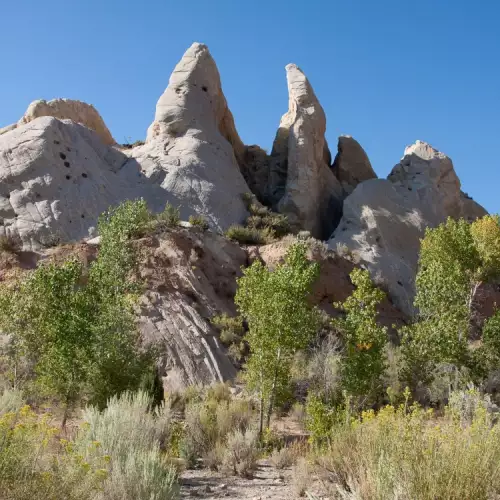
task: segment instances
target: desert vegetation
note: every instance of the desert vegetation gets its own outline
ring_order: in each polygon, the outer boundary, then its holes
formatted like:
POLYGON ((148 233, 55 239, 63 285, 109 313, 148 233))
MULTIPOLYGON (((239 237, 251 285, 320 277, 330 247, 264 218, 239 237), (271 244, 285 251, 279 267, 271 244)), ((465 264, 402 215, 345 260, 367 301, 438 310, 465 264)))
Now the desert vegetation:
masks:
MULTIPOLYGON (((495 381, 500 367, 500 312, 487 315, 481 307, 486 287, 494 287, 500 277, 500 222, 497 216, 486 216, 472 223, 450 219, 435 229, 428 229, 422 241, 416 287, 415 316, 397 332, 398 343, 389 342, 388 327, 379 324, 378 309, 386 294, 374 285, 367 270, 355 268, 350 276, 354 290, 344 301, 332 304, 335 314, 331 317, 311 304, 311 292, 320 268, 308 259, 308 247, 298 236, 282 260, 270 269, 257 259, 241 272, 234 301, 238 315, 215 315, 211 321, 240 371, 237 381, 164 392, 156 370, 156 351, 141 343, 133 312, 144 285, 137 272, 137 238, 176 229, 180 222, 179 210, 169 204, 161 214, 153 215, 141 199, 123 204, 102 215, 99 221, 100 248, 97 257, 88 266, 74 257, 61 262, 47 260, 0 286, 0 327, 6 336, 2 346, 0 408, 0 497, 8 499, 178 499, 180 478, 186 469, 208 470, 228 476, 251 478, 264 460, 277 471, 290 471, 290 489, 295 496, 313 495, 319 488, 329 498, 356 499, 492 499, 499 495, 500 432, 495 381), (279 425, 291 421, 296 429, 292 435, 279 425)), ((271 228, 276 239, 281 221, 251 222, 259 232, 271 228)), ((191 219, 191 231, 208 230, 204 219, 191 219)), ((258 217, 273 218, 266 208, 258 217)))

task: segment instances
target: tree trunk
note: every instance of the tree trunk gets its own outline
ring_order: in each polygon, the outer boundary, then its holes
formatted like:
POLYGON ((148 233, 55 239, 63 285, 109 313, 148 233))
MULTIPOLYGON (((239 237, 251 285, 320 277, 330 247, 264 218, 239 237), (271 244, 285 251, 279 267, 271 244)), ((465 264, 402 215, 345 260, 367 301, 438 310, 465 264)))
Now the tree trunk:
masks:
POLYGON ((260 399, 259 420, 259 441, 263 440, 262 439, 263 430, 264 414, 264 398, 263 393, 261 390, 260 399))
POLYGON ((273 409, 274 405, 276 389, 278 373, 280 359, 281 357, 281 348, 278 348, 278 350, 275 368, 273 379, 273 382, 271 388, 268 411, 266 422, 266 428, 270 428, 270 422, 273 409))

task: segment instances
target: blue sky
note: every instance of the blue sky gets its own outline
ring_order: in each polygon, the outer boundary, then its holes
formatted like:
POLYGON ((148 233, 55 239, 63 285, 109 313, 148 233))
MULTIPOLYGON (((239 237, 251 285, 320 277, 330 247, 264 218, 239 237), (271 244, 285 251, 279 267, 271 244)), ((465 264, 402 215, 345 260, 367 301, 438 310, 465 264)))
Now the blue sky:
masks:
POLYGON ((386 176, 402 155, 405 146, 421 138, 451 156, 464 189, 491 212, 500 212, 498 193, 500 162, 499 150, 500 121, 500 1, 484 0, 475 3, 458 0, 358 0, 287 0, 211 0, 141 1, 89 0, 70 2, 66 0, 3 0, 2 5, 2 73, 0 79, 0 127, 18 120, 32 99, 66 97, 88 101, 96 106, 119 143, 143 138, 153 117, 156 101, 167 85, 173 67, 194 40, 208 44, 221 73, 223 88, 235 118, 237 128, 244 142, 270 148, 282 114, 287 110, 287 93, 284 66, 291 62, 298 64, 309 78, 328 116, 327 136, 334 155, 337 135, 350 134, 362 144, 379 176, 386 176))

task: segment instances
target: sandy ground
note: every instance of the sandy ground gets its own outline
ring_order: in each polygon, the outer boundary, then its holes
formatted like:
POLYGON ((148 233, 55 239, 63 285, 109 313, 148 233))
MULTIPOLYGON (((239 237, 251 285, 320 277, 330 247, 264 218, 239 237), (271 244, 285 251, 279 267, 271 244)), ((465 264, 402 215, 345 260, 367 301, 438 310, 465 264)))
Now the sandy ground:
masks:
MULTIPOLYGON (((292 476, 292 468, 278 470, 271 466, 268 460, 263 459, 258 462, 258 467, 252 478, 244 478, 226 475, 204 469, 190 470, 184 471, 181 477, 181 499, 198 498, 208 500, 214 500, 222 498, 229 499, 276 500, 286 500, 299 499, 294 486, 292 476)), ((311 476, 311 486, 307 489, 308 493, 315 495, 314 499, 320 499, 324 500, 334 498, 326 493, 326 486, 317 474, 311 476)))

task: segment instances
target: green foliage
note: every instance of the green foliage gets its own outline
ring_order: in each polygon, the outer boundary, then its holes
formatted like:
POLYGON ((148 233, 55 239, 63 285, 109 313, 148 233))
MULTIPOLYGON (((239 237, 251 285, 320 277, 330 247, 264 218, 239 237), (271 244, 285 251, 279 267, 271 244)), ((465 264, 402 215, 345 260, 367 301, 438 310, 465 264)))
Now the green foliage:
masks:
POLYGON ((149 214, 143 200, 134 202, 127 202, 103 215, 99 222, 101 244, 98 257, 87 272, 82 263, 74 259, 60 264, 43 264, 14 285, 4 285, 0 290, 0 328, 15 339, 16 355, 26 356, 34 367, 37 378, 36 383, 47 393, 62 399, 68 411, 82 396, 103 407, 110 395, 138 386, 142 373, 150 367, 152 353, 141 352, 138 347, 138 335, 132 309, 135 293, 139 288, 131 277, 137 261, 129 238, 142 233, 149 220, 149 214))
POLYGON ((145 392, 133 393, 125 393, 118 397, 114 397, 109 401, 105 410, 101 411, 97 408, 91 406, 85 410, 83 416, 84 423, 80 428, 72 446, 89 460, 93 459, 95 455, 107 457, 110 464, 107 476, 101 487, 102 492, 98 498, 104 500, 129 500, 158 498, 169 500, 177 498, 178 490, 176 471, 168 462, 160 447, 161 443, 169 441, 171 418, 169 410, 163 406, 156 409, 154 413, 150 411, 153 401, 145 392))
POLYGON ((194 228, 198 228, 202 230, 202 231, 206 231, 209 227, 208 223, 204 217, 200 215, 190 215, 188 221, 194 228))
MULTIPOLYGON (((470 369, 473 376, 478 377, 484 371, 477 355, 469 350, 468 345, 469 336, 477 321, 477 292, 483 282, 500 275, 500 231, 499 218, 495 216, 485 216, 471 224, 462 219, 457 221, 450 218, 435 229, 428 228, 422 241, 416 283, 417 290, 415 305, 418 309, 417 322, 402 329, 403 343, 403 364, 401 372, 403 379, 413 387, 430 383, 434 365, 441 363, 454 364, 459 370, 463 367, 470 369)), ((492 346, 493 321, 486 333, 488 346, 492 346)))
MULTIPOLYGON (((57 430, 52 423, 50 415, 46 414, 42 416, 36 415, 27 404, 8 411, 0 405, 0 495, 10 500, 40 499, 67 500, 87 500, 96 499, 101 487, 107 476, 107 463, 102 454, 95 454, 90 460, 83 456, 90 452, 94 452, 91 442, 89 447, 82 447, 81 453, 77 453, 73 448, 56 439, 57 430)), ((3 402, 7 399, 2 397, 3 402)))
POLYGON ((243 275, 238 281, 238 288, 235 301, 242 315, 248 322, 249 332, 245 337, 250 347, 250 357, 245 368, 249 388, 258 392, 261 405, 261 433, 264 408, 267 404, 267 427, 275 403, 286 391, 290 378, 290 370, 293 357, 296 351, 305 347, 317 330, 319 321, 317 312, 308 302, 311 288, 318 274, 318 265, 308 261, 304 245, 297 244, 290 247, 283 263, 279 264, 273 271, 268 270, 260 261, 256 261, 249 267, 243 271, 243 275))
POLYGON ((171 204, 167 203, 163 212, 159 213, 156 218, 157 223, 157 227, 161 229, 170 228, 174 228, 178 226, 180 222, 180 209, 175 207, 171 204))
POLYGON ((244 335, 245 331, 241 317, 231 317, 226 314, 215 316, 211 319, 211 323, 220 330, 220 338, 223 343, 228 346, 235 343, 238 343, 244 335))
POLYGON ((252 227, 247 227, 240 225, 231 225, 225 233, 225 236, 230 239, 238 242, 242 244, 257 245, 261 245, 272 242, 275 238, 274 233, 269 228, 259 229, 252 227))
POLYGON ((342 497, 381 500, 398 498, 423 500, 472 498, 486 500, 494 497, 500 493, 500 479, 497 472, 500 455, 500 426, 493 423, 483 405, 474 403, 474 395, 466 395, 465 404, 469 420, 460 418, 464 411, 464 399, 462 394, 459 403, 454 402, 454 409, 441 418, 417 405, 386 406, 378 412, 372 410, 365 412, 358 418, 347 421, 338 421, 332 429, 330 443, 318 458, 319 463, 334 475, 337 488, 342 497))
POLYGON ((285 215, 272 212, 269 208, 262 205, 258 202, 255 196, 250 193, 245 193, 242 198, 250 215, 247 219, 245 225, 232 225, 225 233, 226 237, 243 244, 251 244, 260 245, 269 243, 291 232, 289 221, 285 215))
POLYGON ((337 303, 333 305, 342 310, 346 316, 334 320, 333 324, 341 333, 345 348, 341 363, 341 387, 348 395, 369 400, 379 395, 382 388, 382 377, 386 364, 384 350, 388 340, 387 329, 377 324, 377 307, 386 295, 374 285, 367 270, 355 269, 350 274, 351 281, 356 288, 351 295, 342 303, 337 303))
POLYGON ((327 404, 317 395, 311 392, 308 396, 306 404, 306 428, 310 433, 310 441, 316 446, 321 446, 327 443, 331 433, 335 420, 335 412, 333 407, 327 404))

